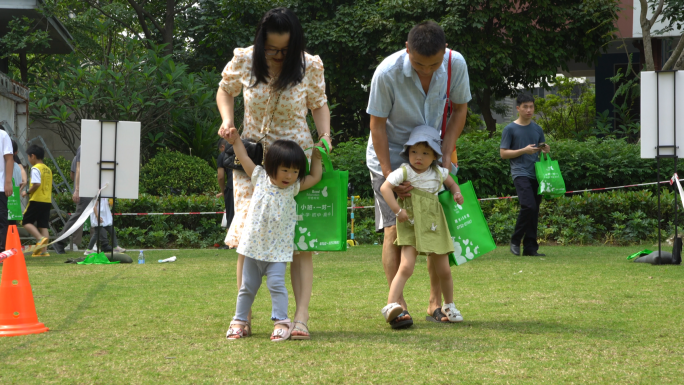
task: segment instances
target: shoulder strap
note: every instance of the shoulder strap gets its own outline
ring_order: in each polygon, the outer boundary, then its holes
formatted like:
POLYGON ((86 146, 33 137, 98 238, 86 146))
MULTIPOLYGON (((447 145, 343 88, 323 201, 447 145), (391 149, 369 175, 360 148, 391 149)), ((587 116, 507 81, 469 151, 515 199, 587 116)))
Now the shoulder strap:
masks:
POLYGON ((433 164, 433 170, 438 174, 440 181, 440 187, 444 182, 444 178, 442 174, 440 169, 438 168, 440 167, 435 164, 433 164))
POLYGON ((408 177, 407 174, 407 168, 406 170, 405 166, 401 166, 402 171, 403 175, 404 181, 406 181, 408 177))
POLYGON ((443 139, 445 135, 447 119, 447 109, 451 113, 450 91, 451 75, 451 55, 453 51, 449 50, 448 67, 448 75, 446 93, 446 98, 443 117, 441 133, 441 138, 443 139))

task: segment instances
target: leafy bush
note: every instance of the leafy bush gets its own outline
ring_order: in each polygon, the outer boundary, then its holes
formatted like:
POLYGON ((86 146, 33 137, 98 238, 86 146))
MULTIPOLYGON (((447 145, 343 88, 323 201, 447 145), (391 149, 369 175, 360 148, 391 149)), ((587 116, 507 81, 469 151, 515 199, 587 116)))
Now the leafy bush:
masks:
MULTIPOLYGON (((657 197, 652 191, 618 191, 580 194, 543 201, 540 210, 538 238, 541 242, 563 244, 583 244, 602 243, 619 245, 646 242, 653 242, 657 240, 657 197)), ((495 241, 499 244, 507 244, 513 232, 519 209, 518 200, 481 201, 482 208, 495 241)), ((674 195, 670 190, 664 189, 661 196, 661 203, 663 208, 662 233, 666 238, 673 230, 674 222, 674 195)), ((678 222, 681 227, 684 221, 679 214, 678 222)))
MULTIPOLYGON (((623 245, 655 241, 657 234, 657 197, 652 191, 619 191, 579 194, 541 202, 538 237, 541 242, 547 244, 600 244, 623 245)), ((133 216, 114 216, 117 235, 122 246, 150 248, 159 247, 199 248, 210 247, 217 243, 222 244, 226 232, 220 227, 221 215, 209 215, 133 216)), ((117 200, 115 212, 208 212, 223 211, 222 199, 211 196, 179 196, 157 197, 144 194, 138 200, 117 200)), ((519 209, 518 200, 481 201, 482 208, 495 241, 502 245, 508 244, 514 228, 519 209)), ((375 232, 374 209, 355 209, 354 234, 360 244, 382 244, 384 234, 375 232)), ((661 201, 663 209, 662 232, 664 238, 672 234, 674 223, 674 194, 668 189, 662 189, 661 201)), ((54 195, 58 203, 64 210, 71 212, 76 208, 68 193, 54 195)), ((355 206, 373 206, 373 199, 354 200, 355 206)), ((680 229, 684 222, 684 214, 678 217, 680 229)), ((348 233, 351 234, 351 221, 348 215, 348 233)))
POLYGON ((367 138, 353 138, 345 142, 339 143, 332 152, 331 160, 335 169, 344 170, 349 171, 349 181, 354 187, 354 194, 365 198, 369 198, 373 197, 373 190, 371 184, 369 171, 366 165, 366 155, 367 138))
MULTIPOLYGON (((547 141, 551 147, 551 157, 559 162, 567 190, 576 190, 624 185, 656 181, 657 176, 655 159, 640 159, 640 148, 638 144, 629 144, 625 139, 613 140, 603 140, 592 138, 583 143, 571 140, 547 141)), ((509 162, 500 158, 499 148, 500 138, 482 139, 465 135, 458 143, 459 165, 459 183, 471 180, 479 197, 514 195, 515 189, 511 178, 509 162)), ((661 160, 661 179, 669 178, 674 172, 673 160, 661 160)))
POLYGON ((579 81, 573 78, 567 78, 563 76, 557 76, 555 84, 557 91, 542 98, 535 98, 537 122, 544 130, 548 134, 557 139, 582 139, 593 133, 594 120, 596 115, 594 86, 588 83, 579 81))
POLYGON ((156 195, 168 195, 172 190, 183 195, 211 193, 218 191, 218 183, 216 177, 216 171, 205 161, 199 158, 168 150, 161 150, 156 156, 148 161, 140 170, 140 182, 141 192, 156 195))
MULTIPOLYGON (((59 157, 55 158, 57 164, 66 178, 69 185, 73 188, 73 182, 70 178, 71 160, 68 160, 60 155, 59 157)), ((54 183, 58 184, 62 182, 63 180, 56 168, 51 159, 46 157, 43 162, 49 167, 52 172, 53 178, 54 183)))

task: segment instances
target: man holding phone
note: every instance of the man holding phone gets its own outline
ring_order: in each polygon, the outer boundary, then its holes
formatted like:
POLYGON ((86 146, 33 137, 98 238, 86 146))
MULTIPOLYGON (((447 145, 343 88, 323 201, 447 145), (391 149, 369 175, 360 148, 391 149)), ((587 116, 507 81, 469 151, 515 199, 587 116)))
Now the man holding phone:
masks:
POLYGON ((539 152, 549 153, 550 147, 546 144, 542 128, 531 120, 535 111, 534 98, 529 94, 520 94, 516 100, 516 109, 519 115, 518 119, 506 126, 503 131, 500 147, 500 155, 502 159, 509 159, 512 176, 520 204, 520 210, 510 245, 511 252, 515 255, 521 255, 520 245, 522 240, 523 255, 530 256, 545 256, 538 252, 537 234, 539 210, 542 196, 537 194, 539 186, 536 176, 534 164, 539 160, 539 152))

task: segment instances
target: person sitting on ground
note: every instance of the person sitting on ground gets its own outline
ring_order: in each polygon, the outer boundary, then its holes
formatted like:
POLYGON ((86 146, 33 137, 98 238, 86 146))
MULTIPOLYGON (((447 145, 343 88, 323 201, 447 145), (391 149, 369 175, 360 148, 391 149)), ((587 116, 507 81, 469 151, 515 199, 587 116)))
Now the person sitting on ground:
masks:
POLYGON ((118 246, 118 242, 115 231, 113 227, 113 217, 109 205, 109 198, 101 198, 95 205, 90 216, 91 226, 91 238, 87 249, 83 255, 88 255, 101 251, 108 252, 112 251, 112 247, 115 253, 124 253, 126 250, 118 246), (95 246, 99 235, 100 243, 100 250, 96 249, 95 246), (111 233, 112 239, 112 245, 110 245, 107 235, 111 233))
MULTIPOLYGON (((22 197, 29 196, 29 203, 26 208, 23 217, 22 225, 33 237, 39 241, 37 245, 42 246, 47 244, 49 240, 49 234, 48 230, 51 207, 52 181, 53 176, 49 167, 43 163, 44 155, 44 149, 36 145, 30 145, 26 152, 32 167, 30 175, 30 188, 26 191, 22 191, 22 197)), ((49 256, 46 248, 35 250, 32 256, 37 257, 49 256)))
POLYGON ((418 253, 428 255, 436 269, 445 303, 441 309, 450 322, 462 322, 463 318, 455 306, 453 295, 453 281, 447 253, 455 251, 443 210, 437 195, 446 185, 453 194, 455 203, 463 204, 464 200, 459 187, 451 177, 448 169, 438 166, 438 162, 442 156, 440 134, 437 129, 426 125, 413 128, 409 139, 400 155, 410 161, 390 173, 380 189, 385 201, 397 217, 397 237, 394 245, 401 247, 401 260, 399 268, 391 284, 387 304, 381 311, 388 323, 392 322, 404 311, 399 301, 403 296, 403 290, 407 281, 412 275, 418 253), (393 189, 407 181, 413 186, 410 196, 402 198, 398 203, 393 189))

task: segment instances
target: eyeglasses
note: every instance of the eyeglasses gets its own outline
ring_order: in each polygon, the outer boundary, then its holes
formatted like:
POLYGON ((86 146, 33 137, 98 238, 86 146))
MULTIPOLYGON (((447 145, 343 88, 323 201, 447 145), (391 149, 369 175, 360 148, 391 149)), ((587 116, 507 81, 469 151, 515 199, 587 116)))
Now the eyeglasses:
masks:
POLYGON ((279 52, 283 54, 283 56, 286 56, 288 50, 287 48, 279 50, 270 49, 266 49, 265 51, 265 55, 270 56, 274 56, 278 54, 279 52))

